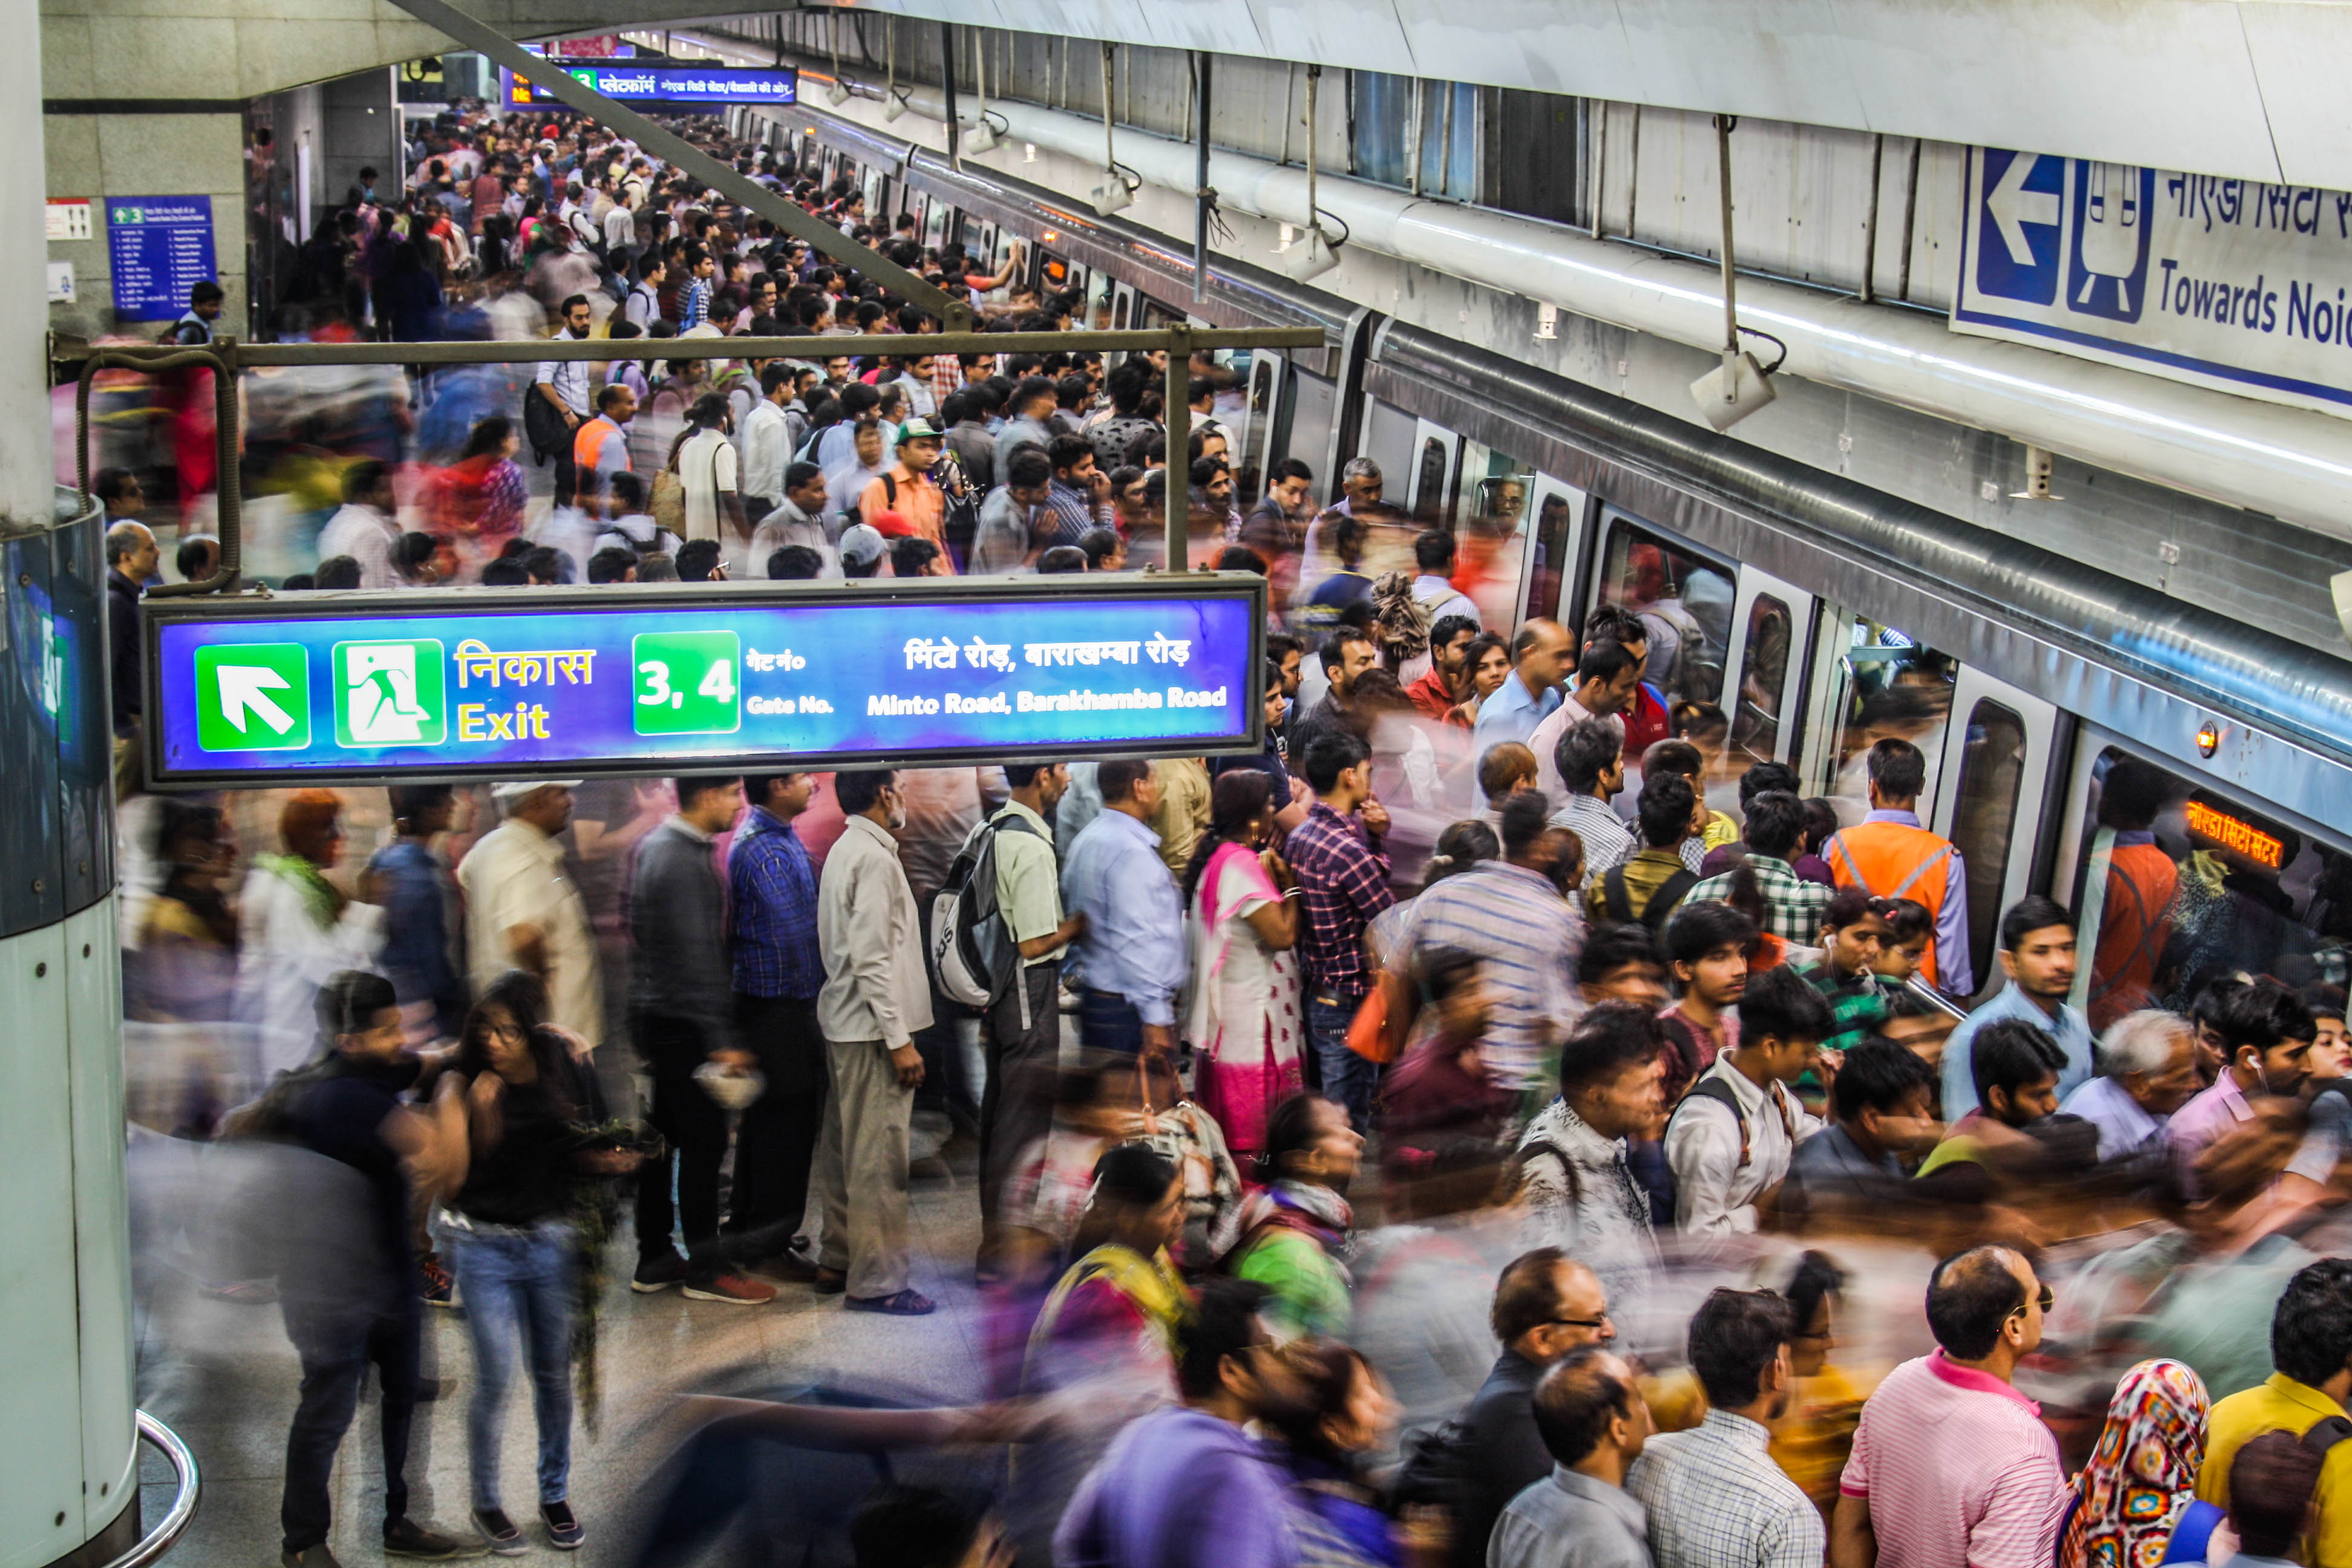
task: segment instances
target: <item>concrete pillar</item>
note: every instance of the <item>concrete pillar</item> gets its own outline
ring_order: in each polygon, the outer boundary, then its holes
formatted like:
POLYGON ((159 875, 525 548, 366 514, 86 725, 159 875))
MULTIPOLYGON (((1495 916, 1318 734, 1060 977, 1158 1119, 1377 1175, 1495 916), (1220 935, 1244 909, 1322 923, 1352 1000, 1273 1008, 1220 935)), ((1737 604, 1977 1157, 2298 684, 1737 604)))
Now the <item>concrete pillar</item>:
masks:
POLYGON ((119 953, 114 910, 102 519, 54 490, 44 360, 47 312, 31 307, 44 290, 42 68, 37 0, 0 0, 0 119, 17 127, 4 138, 18 154, 0 162, 0 1187, 7 1195, 0 1286, 0 1568, 106 1561, 139 1535, 124 1157, 119 953))

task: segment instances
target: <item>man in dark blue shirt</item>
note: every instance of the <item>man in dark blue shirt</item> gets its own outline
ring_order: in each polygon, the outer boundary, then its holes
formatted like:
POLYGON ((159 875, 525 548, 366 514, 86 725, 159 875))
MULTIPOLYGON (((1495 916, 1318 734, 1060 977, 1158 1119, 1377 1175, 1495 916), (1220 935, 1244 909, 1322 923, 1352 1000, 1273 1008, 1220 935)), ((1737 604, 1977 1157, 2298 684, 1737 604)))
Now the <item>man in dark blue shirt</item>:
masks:
POLYGON ((388 793, 398 838, 371 858, 366 872, 377 879, 386 939, 379 960, 403 1005, 427 1004, 433 1008, 436 1033, 452 1040, 459 1036, 468 999, 456 963, 455 923, 462 903, 449 865, 432 846, 435 837, 451 829, 456 809, 454 788, 447 785, 394 786, 388 793))
POLYGON ((394 987, 379 974, 343 971, 320 988, 316 1005, 326 1053, 289 1096, 283 1131, 291 1143, 353 1172, 357 1181, 303 1183, 311 1198, 285 1211, 301 1235, 289 1237, 288 1264, 279 1274, 281 1312, 303 1368, 299 1401, 289 1435, 281 1509, 283 1568, 337 1568, 326 1541, 331 1522, 330 1482, 337 1449, 352 1419, 368 1366, 379 1372, 385 1506, 383 1540, 386 1555, 438 1561, 478 1554, 479 1551, 409 1520, 404 1467, 419 1380, 422 1311, 420 1284, 410 1244, 411 1171, 422 1189, 432 1190, 449 1150, 463 1155, 466 1122, 454 1098, 430 1112, 408 1108, 400 1098, 417 1082, 421 1064, 404 1050, 394 987), (349 1191, 361 1214, 331 1200, 337 1189, 349 1191))
POLYGON ((755 1057, 767 1089, 740 1117, 729 1230, 749 1234, 750 1265, 784 1279, 814 1279, 814 1272, 801 1229, 828 1085, 824 1042, 815 1025, 814 1003, 825 979, 817 944, 817 881, 814 863, 793 826, 818 793, 815 774, 791 773, 748 777, 744 790, 751 805, 729 849, 729 929, 739 1039, 755 1057))

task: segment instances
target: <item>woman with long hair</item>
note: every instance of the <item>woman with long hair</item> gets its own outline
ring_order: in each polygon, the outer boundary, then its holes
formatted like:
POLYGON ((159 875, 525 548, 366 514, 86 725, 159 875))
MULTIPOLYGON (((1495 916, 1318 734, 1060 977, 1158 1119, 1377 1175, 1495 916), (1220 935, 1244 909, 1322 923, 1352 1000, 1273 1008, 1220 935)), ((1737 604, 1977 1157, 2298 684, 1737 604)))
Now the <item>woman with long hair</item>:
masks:
POLYGON ((538 977, 510 970, 489 984, 469 1012, 451 1069, 464 1077, 469 1157, 462 1187, 444 1206, 440 1230, 463 1301, 477 1368, 467 1419, 474 1521, 495 1552, 509 1555, 521 1550, 521 1531, 501 1508, 499 1488, 503 1415, 519 1340, 529 1360, 539 1438, 537 1474, 541 1518, 552 1545, 566 1550, 581 1545, 582 1530, 567 1501, 572 1415, 572 1298, 576 1257, 572 1215, 580 1178, 614 1173, 633 1157, 584 1152, 583 1131, 604 1119, 604 1106, 582 1042, 546 1022, 546 991, 538 977))
POLYGON ((2192 1489, 2207 1451, 2209 1405, 2208 1392, 2196 1373, 2178 1360, 2152 1359, 2134 1365, 2119 1379, 2099 1441, 2079 1476, 2059 1532, 2055 1568, 2157 1568, 2158 1564, 2202 1563, 2221 1509, 2193 1498, 2192 1489))
POLYGON ((1297 944, 1300 927, 1294 879, 1278 851, 1268 847, 1276 815, 1268 773, 1250 768, 1221 774, 1212 784, 1212 823, 1196 847, 1182 887, 1194 961, 1186 1034, 1197 1047, 1194 1100, 1220 1124, 1230 1150, 1244 1155, 1263 1149, 1269 1111, 1301 1088, 1303 1027, 1297 944))
POLYGON ((458 459, 438 476, 433 492, 436 530, 457 540, 464 574, 469 577, 477 574, 480 563, 496 557, 506 542, 520 534, 528 495, 526 477, 515 458, 521 441, 514 421, 504 415, 490 415, 475 423, 458 459))

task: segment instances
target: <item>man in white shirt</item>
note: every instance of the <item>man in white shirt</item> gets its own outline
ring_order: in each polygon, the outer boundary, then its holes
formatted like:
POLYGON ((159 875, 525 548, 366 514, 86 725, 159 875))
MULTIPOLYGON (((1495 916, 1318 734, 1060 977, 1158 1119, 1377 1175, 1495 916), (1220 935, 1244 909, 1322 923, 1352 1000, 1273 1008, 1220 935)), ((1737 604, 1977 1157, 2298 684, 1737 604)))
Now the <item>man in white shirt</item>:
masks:
MULTIPOLYGON (((560 414, 565 437, 552 450, 555 460, 555 505, 569 506, 576 494, 576 475, 571 449, 571 435, 592 416, 589 363, 584 361, 550 361, 540 363, 531 395, 543 398, 560 414)), ((562 302, 562 329, 553 335, 556 342, 585 341, 592 333, 592 312, 585 294, 572 294, 562 302)))
POLYGON ((793 368, 782 360, 770 360, 758 372, 760 395, 739 424, 737 440, 740 471, 740 488, 746 516, 762 521, 784 496, 786 469, 791 461, 790 424, 785 406, 792 397, 793 368))
POLYGON ((1785 965, 1752 978, 1739 1002, 1739 1044, 1700 1074, 1669 1121, 1664 1142, 1667 1163, 1674 1173, 1677 1228, 1693 1236, 1752 1235, 1758 1228, 1757 1199, 1780 1184, 1797 1145, 1822 1129, 1788 1088, 1810 1069, 1817 1069, 1825 1086, 1834 1079, 1834 1064, 1820 1053, 1820 1042, 1836 1030, 1828 1003, 1811 985, 1785 965))
POLYGON ((493 785, 492 795, 505 810, 505 822, 478 841, 457 869, 467 905, 469 976, 478 991, 508 969, 522 968, 546 983, 551 1021, 596 1046, 604 1037, 604 1014, 597 951, 582 893, 565 869, 564 847, 558 837, 571 822, 576 780, 509 782, 493 785))
POLYGON ((893 770, 859 770, 836 773, 834 788, 845 822, 819 874, 818 947, 827 978, 817 999, 817 1023, 826 1041, 832 1082, 815 1164, 815 1187, 824 1215, 815 1289, 820 1294, 844 1293, 848 1310, 903 1316, 928 1315, 936 1304, 908 1286, 908 1165, 911 1100, 925 1074, 913 1037, 932 1024, 931 1000, 914 900, 894 835, 906 826, 906 806, 893 770))
POLYGON ((1418 574, 1411 589, 1415 601, 1427 610, 1432 625, 1447 616, 1462 616, 1483 626, 1483 621, 1475 603, 1454 588, 1449 579, 1455 564, 1456 546, 1453 536, 1442 530, 1432 529, 1418 535, 1413 545, 1418 574))
POLYGON ((399 582, 391 554, 401 532, 393 516, 395 507, 389 468, 380 460, 367 459, 352 464, 343 474, 344 503, 322 530, 318 540, 319 559, 324 561, 339 555, 350 556, 359 563, 362 589, 388 589, 399 582))
POLYGON ((684 490, 685 538, 717 540, 736 564, 751 532, 740 489, 738 453, 728 434, 731 417, 724 394, 709 393, 698 398, 688 414, 692 433, 677 450, 675 466, 684 490))

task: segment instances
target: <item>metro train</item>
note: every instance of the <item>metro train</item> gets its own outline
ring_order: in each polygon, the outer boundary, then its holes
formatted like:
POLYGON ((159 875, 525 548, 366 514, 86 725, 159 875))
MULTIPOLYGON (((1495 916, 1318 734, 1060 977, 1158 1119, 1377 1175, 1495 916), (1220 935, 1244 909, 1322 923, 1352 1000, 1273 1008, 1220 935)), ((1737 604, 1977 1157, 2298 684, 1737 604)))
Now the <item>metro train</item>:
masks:
POLYGON ((965 167, 812 109, 740 114, 738 130, 796 150, 805 171, 861 180, 871 213, 913 212, 929 244, 955 238, 992 267, 1020 237, 1037 282, 1085 290, 1095 325, 1324 326, 1325 349, 1235 356, 1237 492, 1247 502, 1274 460, 1300 458, 1329 496, 1348 458, 1371 457, 1415 526, 1450 529, 1491 628, 1541 614, 1578 626, 1594 605, 1618 602, 1676 627, 1684 645, 1659 675, 1668 701, 1704 704, 1722 714, 1717 797, 1752 760, 1784 760, 1850 821, 1864 809, 1862 755, 1877 738, 1899 734, 1922 746, 1930 770, 1921 816, 1966 857, 1971 954, 1981 996, 2000 984, 1995 950, 2000 913, 2032 890, 2078 910, 2085 935, 2079 993, 2099 1025, 2147 999, 2179 1005, 2210 973, 2240 969, 2342 992, 2352 966, 2352 668, 2337 657, 1962 521, 1223 257, 1193 306, 1190 248, 989 170, 965 167), (2101 802, 2111 769, 2127 756, 2153 764, 2162 784, 2156 818, 2101 802), (2171 888, 2105 875, 2114 849, 2151 832, 2175 866, 2171 888), (2108 889, 2156 906, 2109 920, 2108 889))

